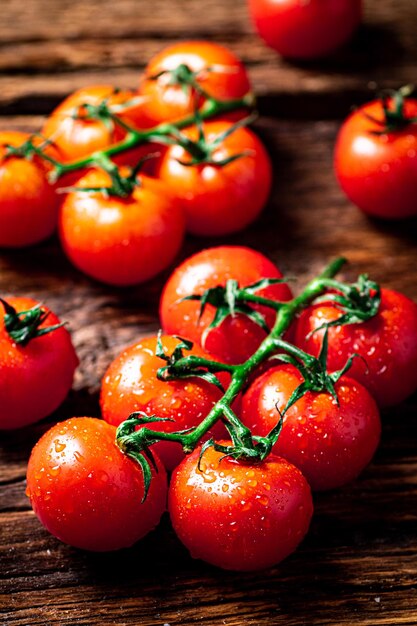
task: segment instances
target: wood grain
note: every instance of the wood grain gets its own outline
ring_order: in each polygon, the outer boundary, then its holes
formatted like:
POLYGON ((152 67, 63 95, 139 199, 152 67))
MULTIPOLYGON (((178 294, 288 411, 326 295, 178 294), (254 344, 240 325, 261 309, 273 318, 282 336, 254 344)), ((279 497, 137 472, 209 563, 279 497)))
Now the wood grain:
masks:
MULTIPOLYGON (((337 492, 317 495, 312 530, 299 550, 275 569, 253 574, 226 573, 192 559, 176 538, 166 518, 158 529, 132 549, 111 555, 89 554, 64 546, 45 532, 30 509, 25 493, 26 464, 32 447, 53 421, 75 415, 99 415, 98 392, 104 369, 123 347, 158 329, 158 298, 168 272, 142 287, 116 290, 91 281, 75 270, 64 257, 56 237, 27 251, 0 251, 0 293, 29 294, 45 302, 68 322, 81 362, 72 391, 63 406, 48 419, 23 431, 0 434, 0 622, 6 626, 126 625, 155 626, 348 626, 417 625, 417 395, 384 416, 382 443, 373 463, 356 482, 337 492)), ((417 300, 417 220, 396 224, 367 219, 343 197, 333 176, 332 151, 339 124, 352 103, 368 98, 375 82, 388 87, 417 80, 417 3, 406 0, 366 0, 365 25, 350 44, 327 62, 294 65, 282 60, 264 46, 251 31, 244 1, 204 0, 204 20, 200 0, 153 0, 151 12, 149 0, 31 0, 2 0, 0 27, 0 114, 0 129, 39 130, 46 115, 68 92, 83 85, 104 82, 134 87, 148 57, 178 38, 207 37, 225 43, 244 58, 259 97, 261 116, 256 128, 273 156, 275 176, 273 194, 261 218, 249 229, 225 241, 258 248, 276 262, 286 274, 299 276, 298 289, 332 257, 344 254, 351 261, 344 274, 352 279, 361 271, 417 300)), ((181 259, 200 249, 226 240, 188 238, 181 259)))

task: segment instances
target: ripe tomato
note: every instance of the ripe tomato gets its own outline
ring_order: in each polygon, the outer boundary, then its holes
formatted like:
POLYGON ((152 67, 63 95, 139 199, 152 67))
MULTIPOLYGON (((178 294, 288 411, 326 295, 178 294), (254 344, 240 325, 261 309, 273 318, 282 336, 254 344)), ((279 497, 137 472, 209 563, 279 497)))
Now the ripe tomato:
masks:
MULTIPOLYGON (((285 458, 301 470, 313 490, 326 490, 342 486, 357 477, 371 460, 379 442, 381 428, 379 414, 376 404, 367 390, 358 382, 343 375, 335 386, 339 402, 339 407, 329 392, 317 392, 309 391, 284 413, 282 432, 273 449, 274 453, 285 458)), ((295 366, 286 364, 275 367, 264 374, 253 383, 242 399, 242 421, 257 435, 266 436, 277 423, 279 418, 277 406, 282 413, 292 394, 304 379, 295 366)))
MULTIPOLYGON (((168 194, 164 185, 158 180, 142 175, 139 184, 128 197, 124 198, 105 195, 101 192, 70 192, 64 200, 59 217, 59 233, 64 250, 75 266, 93 278, 112 285, 125 286, 143 282, 153 277, 168 266, 172 261, 181 247, 184 234, 184 217, 182 211, 168 194)), ((104 188, 110 186, 110 177, 105 171, 91 170, 77 182, 76 186, 82 188, 104 188)))
MULTIPOLYGON (((404 295, 389 289, 382 289, 379 312, 372 318, 364 323, 330 327, 328 333, 329 342, 327 363, 329 371, 341 369, 351 354, 358 353, 365 360, 355 359, 349 371, 349 377, 355 378, 369 390, 380 406, 391 406, 403 401, 417 389, 417 305, 404 295)), ((324 330, 320 330, 307 337, 310 332, 326 323, 332 322, 341 316, 341 310, 330 302, 309 306, 301 315, 295 327, 295 342, 299 347, 315 356, 319 354, 324 330)))
MULTIPOLYGON (((133 412, 138 411, 164 418, 169 418, 174 421, 158 422, 147 425, 153 430, 172 432, 197 426, 206 416, 222 395, 221 391, 214 385, 200 378, 189 378, 180 380, 162 381, 157 379, 157 371, 167 364, 156 355, 157 337, 149 337, 128 348, 115 359, 108 369, 103 379, 100 402, 103 418, 108 422, 117 426, 133 412)), ((171 442, 159 442, 152 447, 157 453, 167 469, 171 470, 185 457, 180 444, 171 442)), ((171 355, 180 341, 174 337, 162 335, 161 339, 165 354, 171 355)), ((203 357, 207 356, 197 345, 192 350, 184 352, 184 356, 193 355, 203 357)), ((218 438, 224 435, 224 430, 220 424, 211 433, 218 438)))
MULTIPOLYGON (((127 133, 112 120, 88 119, 85 105, 97 106, 105 102, 126 124, 141 129, 143 117, 141 101, 136 103, 137 95, 134 91, 124 90, 119 90, 110 85, 96 85, 79 89, 66 98, 52 113, 48 118, 43 128, 42 133, 45 137, 50 138, 59 149, 65 161, 73 161, 90 155, 96 151, 104 149, 121 140, 127 133), (130 101, 132 104, 121 110, 118 109, 130 101)), ((115 161, 119 164, 135 165, 142 157, 151 151, 149 145, 136 148, 115 157, 115 161)))
POLYGON ((360 23, 362 10, 362 0, 278 0, 248 0, 250 13, 255 26, 259 34, 269 46, 285 57, 297 59, 307 59, 325 56, 332 52, 347 41, 360 23))
MULTIPOLYGON (((279 278, 283 276, 276 266, 260 253, 248 248, 236 246, 221 246, 201 251, 184 261, 173 273, 165 285, 160 304, 160 317, 163 328, 167 334, 178 334, 200 344, 210 354, 226 363, 242 363, 257 349, 266 335, 265 331, 253 321, 239 313, 234 316, 228 316, 217 328, 208 329, 216 310, 208 304, 199 322, 200 302, 180 300, 185 297, 194 294, 202 294, 206 289, 226 284, 228 279, 236 279, 240 286, 246 286, 265 278, 279 278)), ((277 284, 259 290, 258 294, 277 301, 284 301, 291 298, 291 292, 286 284, 277 284)), ((269 328, 274 324, 275 312, 271 309, 256 305, 256 309, 264 314, 269 328)))
POLYGON ((144 479, 140 465, 122 453, 115 442, 116 428, 96 418, 83 417, 70 419, 55 425, 41 438, 32 451, 27 470, 27 493, 34 511, 45 528, 58 539, 75 547, 93 551, 109 551, 131 546, 155 527, 166 507, 167 481, 165 469, 155 454, 158 473, 152 468, 152 479, 146 500, 142 502, 144 491, 144 479))
MULTIPOLYGON (((343 190, 351 201, 367 214, 386 219, 406 218, 417 214, 417 123, 411 123, 391 132, 382 132, 385 117, 382 100, 375 100, 355 110, 342 125, 337 140, 335 151, 335 168, 338 180, 343 190)), ((417 99, 406 99, 404 103, 404 119, 417 118, 417 99)), ((393 109, 393 100, 388 105, 393 109)))
POLYGON ((210 448, 204 453, 199 470, 198 465, 200 449, 196 450, 183 461, 173 473, 168 496, 168 507, 175 532, 193 556, 225 569, 243 571, 263 569, 275 565, 294 551, 307 532, 313 510, 310 488, 300 471, 284 459, 271 455, 263 463, 253 464, 234 460, 210 448))
MULTIPOLYGON (((22 247, 35 244, 51 236, 56 227, 60 199, 56 193, 55 187, 48 182, 47 176, 50 166, 39 156, 33 155, 30 159, 22 156, 6 155, 7 145, 18 149, 30 139, 30 134, 13 131, 2 131, 0 135, 0 246, 9 247, 22 247)), ((58 159, 56 152, 50 145, 45 152, 58 159)), ((43 140, 33 139, 34 144, 39 146, 43 140)))
MULTIPOLYGON (((63 326, 42 336, 32 338, 26 345, 18 344, 9 334, 5 327, 5 313, 3 307, 0 303, 0 429, 13 429, 22 427, 40 420, 50 414, 62 403, 71 387, 75 370, 79 363, 68 332, 63 326)), ((19 297, 8 297, 7 301, 18 313, 26 311, 40 304, 31 298, 19 297)), ((59 324, 59 319, 50 311, 48 317, 38 326, 40 330, 59 324)), ((47 307, 41 306, 45 313, 49 311, 47 307)))
MULTIPOLYGON (((241 157, 225 165, 209 163, 190 165, 191 155, 180 145, 171 146, 162 158, 158 170, 158 175, 179 200, 185 211, 188 232, 198 235, 212 236, 229 234, 243 229, 256 219, 266 202, 270 192, 272 180, 272 166, 268 155, 260 140, 248 128, 238 128, 223 140, 210 155, 210 160, 220 162, 242 153, 241 157)), ((208 146, 224 133, 232 129, 232 123, 223 121, 215 121, 204 124, 205 140, 208 146)), ((199 131, 194 126, 183 133, 195 143, 198 139, 199 131)))
POLYGON ((180 83, 181 77, 177 78, 171 73, 181 67, 194 73, 194 80, 209 96, 221 100, 239 99, 246 95, 251 88, 246 71, 242 63, 232 52, 220 45, 206 41, 191 41, 178 43, 164 49, 150 61, 145 71, 145 75, 138 92, 145 97, 145 101, 143 109, 148 120, 148 126, 154 126, 160 123, 177 120, 193 113, 196 105, 201 106, 204 101, 203 95, 196 102, 196 90, 180 83))

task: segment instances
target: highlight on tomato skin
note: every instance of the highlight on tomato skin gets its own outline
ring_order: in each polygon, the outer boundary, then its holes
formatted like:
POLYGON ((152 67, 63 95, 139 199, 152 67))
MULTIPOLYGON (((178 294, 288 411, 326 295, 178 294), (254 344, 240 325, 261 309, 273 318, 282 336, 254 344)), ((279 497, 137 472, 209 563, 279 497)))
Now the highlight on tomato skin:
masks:
POLYGON ((306 60, 324 57, 331 54, 348 41, 360 23, 362 15, 362 0, 248 0, 248 5, 251 18, 256 29, 267 45, 283 56, 292 59, 306 60))
MULTIPOLYGON (((209 328, 214 316, 214 308, 209 304, 200 319, 200 303, 195 301, 184 301, 183 298, 195 294, 202 294, 206 289, 220 285, 224 286, 229 279, 236 279, 240 286, 246 286, 264 278, 282 278, 281 272, 266 256, 252 249, 241 246, 220 246, 203 250, 187 259, 175 269, 165 285, 160 302, 160 318, 163 329, 168 334, 184 336, 199 344, 210 354, 221 361, 234 364, 243 362, 252 355, 266 336, 265 331, 253 321, 238 313, 233 318, 229 316, 217 328, 209 328)), ((291 297, 291 291, 285 283, 270 286, 258 291, 260 295, 279 301, 288 301, 291 297)), ((253 307, 263 313, 269 328, 273 325, 276 315, 272 309, 256 305, 253 307)))
MULTIPOLYGON (((36 422, 48 416, 62 404, 72 386, 75 371, 79 362, 68 331, 64 326, 41 336, 32 338, 26 345, 20 345, 10 336, 5 327, 5 309, 0 303, 0 430, 10 430, 20 428, 36 422)), ((6 300, 19 314, 40 305, 45 312, 45 319, 39 327, 41 332, 60 323, 58 317, 45 306, 32 298, 24 297, 7 297, 6 300)))
POLYGON ((287 461, 272 454, 264 462, 253 464, 232 459, 210 447, 204 453, 199 467, 200 447, 188 456, 174 471, 169 489, 168 508, 175 532, 194 558, 198 558, 223 569, 239 571, 249 571, 265 569, 277 564, 293 552, 307 533, 312 515, 313 509, 310 487, 300 471, 287 461))
POLYGON ((354 480, 371 461, 380 441, 381 425, 378 408, 370 393, 359 383, 347 375, 340 378, 335 387, 338 403, 327 391, 317 392, 309 391, 284 413, 285 408, 293 392, 305 379, 293 365, 283 364, 271 369, 255 380, 243 396, 241 419, 257 436, 266 436, 276 424, 279 418, 278 409, 283 415, 282 430, 272 452, 285 458, 301 470, 313 490, 328 490, 340 487, 354 480))
MULTIPOLYGON (((108 422, 117 426, 133 412, 141 411, 147 414, 171 420, 147 425, 153 430, 171 432, 196 427, 206 416, 223 394, 216 386, 200 378, 164 381, 157 378, 157 371, 167 363, 156 355, 157 337, 153 336, 142 339, 122 352, 110 365, 103 378, 100 398, 100 402, 103 418, 108 422)), ((173 470, 184 457, 181 444, 173 442, 162 441, 152 446, 168 471, 173 470)), ((172 336, 162 335, 160 340, 166 354, 170 355, 179 343, 178 339, 172 336)), ((225 435, 225 428, 219 422, 206 437, 214 436, 218 438, 225 435)), ((185 352, 185 356, 191 355, 207 357, 206 353, 198 346, 193 346, 192 350, 185 352)))
POLYGON ((166 509, 167 479, 165 469, 156 454, 155 459, 158 472, 151 466, 152 477, 147 498, 142 502, 144 494, 144 478, 140 465, 121 452, 115 442, 116 428, 99 419, 87 417, 76 417, 54 425, 36 444, 30 456, 27 473, 27 493, 34 511, 43 526, 58 539, 72 546, 91 551, 111 551, 132 546, 155 527, 166 509))
MULTIPOLYGON (((46 161, 35 155, 28 157, 7 155, 7 147, 20 148, 32 138, 29 134, 16 131, 1 131, 0 136, 0 247, 11 248, 20 248, 30 246, 41 242, 50 237, 56 229, 60 199, 56 192, 56 185, 50 184, 47 177, 51 167, 46 161)), ((53 146, 49 146, 44 150, 49 156, 59 159, 60 155, 53 146)), ((33 138, 33 143, 38 147, 44 142, 39 138, 33 138)))

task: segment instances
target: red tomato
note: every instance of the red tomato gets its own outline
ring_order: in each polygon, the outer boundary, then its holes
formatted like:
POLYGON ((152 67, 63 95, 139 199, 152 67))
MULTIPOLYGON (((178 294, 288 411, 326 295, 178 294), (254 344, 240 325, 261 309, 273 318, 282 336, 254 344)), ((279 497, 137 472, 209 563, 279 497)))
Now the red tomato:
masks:
MULTIPOLYGON (((200 344, 207 352, 226 363, 242 363, 255 352, 266 335, 265 331, 253 321, 238 313, 234 317, 229 316, 217 327, 213 329, 208 328, 214 317, 214 308, 209 304, 199 322, 200 301, 180 301, 184 297, 194 294, 202 294, 206 289, 226 284, 228 279, 236 279, 240 286, 246 286, 256 282, 263 278, 279 278, 283 276, 276 266, 263 255, 249 248, 234 246, 222 246, 201 251, 184 261, 173 273, 166 284, 160 301, 160 317, 163 328, 167 334, 178 334, 200 344)), ((277 301, 285 301, 291 298, 291 292, 286 284, 276 284, 260 290, 258 294, 277 301)), ((272 326, 276 316, 272 309, 256 306, 257 310, 264 314, 268 326, 272 326)))
MULTIPOLYGON (((88 156, 96 151, 104 149, 121 140, 127 133, 114 122, 92 119, 87 119, 87 112, 84 105, 92 105, 97 106, 106 101, 111 109, 126 123, 137 128, 141 128, 143 119, 142 102, 133 102, 137 95, 134 91, 116 89, 110 85, 96 85, 79 89, 66 98, 52 113, 44 125, 42 133, 45 137, 50 138, 59 149, 65 161, 72 161, 88 156), (134 103, 121 111, 117 108, 130 101, 134 103)), ((119 164, 135 165, 142 157, 152 151, 148 145, 136 148, 115 157, 115 161, 119 164)))
POLYGON ((142 502, 144 491, 144 479, 140 465, 122 453, 115 443, 116 429, 105 422, 94 418, 83 417, 70 419, 54 426, 41 438, 32 451, 27 470, 27 493, 35 513, 45 528, 58 539, 75 547, 93 551, 109 551, 131 546, 155 527, 166 507, 167 481, 165 469, 155 454, 158 473, 152 468, 152 479, 146 500, 142 502))
MULTIPOLYGON (((398 130, 381 134, 385 117, 381 100, 376 100, 365 105, 354 111, 343 124, 338 135, 335 151, 335 167, 338 180, 343 190, 351 201, 367 214, 386 219, 397 219, 417 215, 417 123, 411 123, 398 130), (367 116, 380 120, 381 124, 374 121, 367 116)), ((404 117, 408 119, 417 117, 417 99, 404 101, 404 117)))
MULTIPOLYGON (((149 337, 128 348, 115 359, 108 369, 103 379, 100 400, 103 418, 108 422, 117 426, 133 412, 140 411, 159 417, 171 419, 175 421, 155 422, 147 426, 153 430, 172 432, 197 426, 206 416, 223 394, 215 385, 199 378, 191 378, 169 381, 157 380, 157 371, 167 364, 156 355, 157 337, 149 337)), ((159 442, 152 447, 157 453, 167 469, 172 470, 185 456, 179 443, 159 442)), ((165 353, 170 355, 180 342, 174 337, 162 336, 161 339, 165 353)), ((190 351, 184 351, 184 356, 194 355, 203 357, 207 356, 197 345, 190 351)), ((212 433, 217 438, 224 436, 224 428, 219 424, 212 433)))
MULTIPOLYGON (((349 371, 349 376, 359 381, 369 390, 380 406, 391 406, 404 400, 417 389, 417 305, 404 295, 389 289, 381 289, 381 304, 378 314, 364 323, 329 327, 328 367, 329 371, 341 369, 351 354, 358 353, 365 360, 355 359, 349 371)), ((309 333, 323 324, 338 319, 342 312, 332 302, 310 306, 302 313, 297 323, 295 333, 295 342, 302 349, 316 356, 320 351, 324 330, 317 331, 307 338, 309 333)))
POLYGON ((361 21, 362 5, 361 0, 248 0, 250 13, 255 26, 259 34, 269 46, 285 57, 297 59, 307 59, 325 56, 331 53, 343 44, 347 42, 361 21))
MULTIPOLYGON (((209 157, 215 161, 222 161, 238 154, 245 155, 225 165, 206 164, 184 165, 180 162, 190 163, 191 155, 180 145, 171 146, 162 158, 157 174, 167 185, 174 196, 178 198, 185 211, 188 231, 197 235, 212 236, 230 234, 246 227, 256 219, 267 201, 270 192, 272 180, 272 166, 268 155, 260 140, 248 128, 239 128, 221 142, 209 157)), ((232 127, 231 122, 215 121, 204 124, 206 141, 209 146, 220 135, 232 127)), ((197 141, 199 130, 193 127, 183 133, 193 141, 197 141)))
POLYGON ((241 571, 258 570, 273 566, 293 552, 304 537, 308 529, 313 510, 310 488, 299 470, 283 459, 272 455, 262 463, 254 464, 233 460, 210 447, 204 454, 199 469, 198 464, 200 449, 196 450, 181 463, 173 473, 168 496, 168 507, 175 532, 194 557, 202 559, 221 568, 241 571))
MULTIPOLYGON (((145 71, 145 76, 140 86, 139 93, 145 97, 144 111, 148 119, 148 126, 153 126, 166 121, 174 121, 193 113, 196 105, 196 93, 194 89, 188 89, 181 84, 173 82, 173 77, 169 72, 184 64, 192 72, 198 73, 194 77, 197 83, 209 96, 221 100, 239 99, 246 95, 251 89, 246 71, 240 60, 229 50, 218 44, 206 41, 191 41, 178 43, 164 49, 150 61, 145 71)), ((200 107, 205 99, 201 96, 197 103, 200 107)))
MULTIPOLYGON (((13 131, 2 131, 0 135, 0 246, 9 247, 22 247, 35 244, 51 236, 56 227, 60 199, 56 193, 55 187, 48 182, 47 173, 51 169, 48 163, 36 155, 29 158, 18 156, 6 156, 6 145, 19 148, 31 138, 29 134, 13 131)), ((50 145, 45 152, 58 159, 58 155, 50 145)), ((42 140, 34 139, 35 146, 41 144, 42 140)))
MULTIPOLYGON (((125 286, 143 282, 153 277, 168 266, 174 259, 182 244, 184 233, 184 217, 182 211, 168 194, 166 188, 160 181, 143 175, 140 179, 140 183, 127 198, 105 196, 102 192, 70 192, 64 200, 59 217, 59 229, 61 241, 66 253, 75 266, 93 278, 112 285, 125 286)), ((84 188, 109 187, 111 182, 108 174, 103 171, 91 170, 77 182, 77 187, 84 188)))
MULTIPOLYGON (((342 486, 357 477, 372 459, 379 441, 381 428, 379 414, 375 401, 364 387, 355 380, 343 375, 335 387, 339 402, 339 407, 329 392, 308 392, 300 399, 284 414, 282 431, 273 449, 274 453, 285 458, 301 470, 313 490, 326 490, 342 486)), ((277 407, 283 412, 293 392, 305 379, 293 365, 284 364, 271 369, 255 381, 244 396, 242 403, 242 421, 257 435, 266 436, 277 423, 279 418, 277 407)))
MULTIPOLYGON (((79 363, 68 332, 63 326, 42 336, 33 338, 25 345, 16 344, 4 327, 4 308, 0 303, 0 429, 13 429, 22 427, 40 420, 50 414, 62 403, 71 387, 75 370, 79 363)), ((19 297, 11 297, 6 300, 19 313, 30 309, 40 303, 29 298, 19 297)), ((40 330, 59 324, 59 319, 51 312, 39 328, 40 330)), ((41 306, 47 312, 47 307, 41 306)))

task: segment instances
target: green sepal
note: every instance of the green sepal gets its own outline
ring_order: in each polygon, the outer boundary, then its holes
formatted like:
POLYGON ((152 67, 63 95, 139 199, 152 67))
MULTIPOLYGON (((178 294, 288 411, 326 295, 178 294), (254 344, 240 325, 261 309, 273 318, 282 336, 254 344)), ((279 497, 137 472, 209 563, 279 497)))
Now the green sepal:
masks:
POLYGON ((37 304, 33 308, 18 313, 15 308, 2 298, 0 298, 0 302, 3 306, 5 311, 4 320, 4 326, 6 331, 10 337, 17 344, 24 347, 33 339, 40 337, 56 330, 64 326, 65 322, 44 328, 39 328, 46 320, 50 313, 44 310, 41 304, 37 304))

